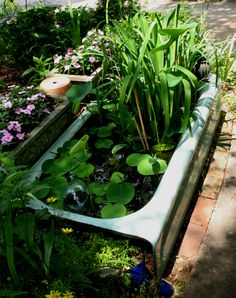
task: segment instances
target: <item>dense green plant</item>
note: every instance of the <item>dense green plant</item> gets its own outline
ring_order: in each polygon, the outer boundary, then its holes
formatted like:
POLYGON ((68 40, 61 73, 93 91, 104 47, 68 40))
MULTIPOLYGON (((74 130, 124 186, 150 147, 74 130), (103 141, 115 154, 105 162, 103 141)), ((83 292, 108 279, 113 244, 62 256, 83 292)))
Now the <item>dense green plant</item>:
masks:
POLYGON ((3 0, 1 4, 0 2, 0 18, 2 18, 3 20, 3 18, 16 13, 19 9, 19 5, 18 5, 17 1, 13 0, 3 0))
POLYGON ((117 102, 118 112, 116 123, 120 122, 121 128, 123 135, 128 135, 132 138, 136 139, 138 135, 144 150, 150 151, 151 149, 158 150, 157 144, 162 148, 163 143, 169 143, 175 135, 182 134, 189 125, 192 107, 195 102, 195 98, 198 81, 192 70, 198 58, 204 56, 204 39, 197 34, 198 23, 179 23, 179 11, 180 7, 177 5, 176 9, 166 16, 153 13, 146 14, 141 12, 136 14, 132 19, 126 19, 120 23, 116 21, 110 26, 108 31, 112 33, 107 37, 112 41, 111 54, 106 57, 110 64, 109 70, 113 70, 111 84, 119 89, 119 97, 117 102))
POLYGON ((231 81, 233 82, 235 78, 236 69, 235 65, 236 61, 236 51, 235 46, 236 36, 235 34, 232 38, 228 37, 225 41, 217 42, 213 44, 210 45, 211 50, 212 54, 213 54, 211 58, 212 64, 212 68, 222 80, 226 83, 231 81))
POLYGON ((77 44, 78 40, 84 36, 89 29, 96 26, 97 22, 93 17, 93 12, 86 8, 73 9, 73 19, 71 15, 71 8, 68 7, 64 9, 60 8, 43 6, 39 7, 34 7, 25 11, 18 12, 17 15, 1 25, 0 36, 0 44, 5 45, 0 47, 1 52, 0 53, 2 58, 6 55, 11 57, 14 59, 14 63, 25 66, 25 65, 32 66, 32 57, 40 57, 42 56, 46 58, 51 57, 56 53, 61 54, 65 52, 68 47, 71 47, 77 44), (75 24, 75 17, 81 21, 75 24), (80 37, 76 35, 80 33, 80 37))
POLYGON ((38 83, 44 79, 49 71, 51 67, 52 58, 46 58, 45 60, 43 56, 40 57, 33 57, 33 61, 35 65, 25 70, 21 75, 22 78, 29 78, 28 81, 28 83, 32 83, 34 84, 38 83))

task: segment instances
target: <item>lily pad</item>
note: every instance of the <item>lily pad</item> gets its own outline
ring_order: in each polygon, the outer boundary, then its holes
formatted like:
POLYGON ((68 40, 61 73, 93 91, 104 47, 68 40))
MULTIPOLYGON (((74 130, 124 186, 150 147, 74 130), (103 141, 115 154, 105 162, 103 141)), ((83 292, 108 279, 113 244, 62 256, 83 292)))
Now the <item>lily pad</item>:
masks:
POLYGON ((96 182, 93 182, 88 185, 89 192, 90 192, 95 195, 98 196, 100 196, 105 195, 106 189, 104 184, 96 182))
POLYGON ((121 204, 108 204, 104 206, 101 211, 101 217, 105 219, 106 218, 115 218, 125 216, 127 214, 127 210, 125 206, 121 204))
POLYGON ((111 177, 110 180, 112 182, 116 183, 120 183, 124 181, 124 174, 120 172, 114 172, 111 177))
POLYGON ((143 160, 151 158, 151 156, 147 154, 135 153, 130 154, 127 158, 126 161, 126 163, 130 166, 136 166, 143 160))
POLYGON ((90 164, 91 163, 82 162, 77 168, 72 171, 71 172, 71 173, 76 175, 77 177, 82 178, 86 178, 93 173, 94 169, 94 165, 90 164))
POLYGON ((107 189, 106 194, 107 200, 110 202, 122 204, 124 204, 124 205, 130 202, 133 198, 135 194, 135 189, 133 185, 129 183, 125 182, 123 182, 118 184, 116 183, 111 183, 107 189))
POLYGON ((71 159, 67 156, 64 157, 59 158, 61 159, 53 159, 55 160, 50 159, 45 161, 42 166, 42 171, 47 174, 51 174, 53 176, 58 176, 63 175, 69 171, 71 167, 71 159))
POLYGON ((98 149, 103 149, 101 148, 107 149, 111 147, 113 143, 113 141, 109 139, 101 139, 99 140, 95 143, 95 147, 98 149))

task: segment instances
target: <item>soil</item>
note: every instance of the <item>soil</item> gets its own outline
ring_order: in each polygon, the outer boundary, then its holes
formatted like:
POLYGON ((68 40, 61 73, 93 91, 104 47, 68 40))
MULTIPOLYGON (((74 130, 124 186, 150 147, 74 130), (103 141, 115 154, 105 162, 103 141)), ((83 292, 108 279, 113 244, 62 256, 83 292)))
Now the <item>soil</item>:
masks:
MULTIPOLYGON (((14 66, 9 65, 9 63, 5 61, 0 62, 0 87, 2 82, 4 82, 4 86, 6 83, 6 85, 11 84, 15 84, 20 82, 20 75, 22 72, 21 70, 13 67, 14 66)), ((0 91, 1 93, 1 88, 0 91)))

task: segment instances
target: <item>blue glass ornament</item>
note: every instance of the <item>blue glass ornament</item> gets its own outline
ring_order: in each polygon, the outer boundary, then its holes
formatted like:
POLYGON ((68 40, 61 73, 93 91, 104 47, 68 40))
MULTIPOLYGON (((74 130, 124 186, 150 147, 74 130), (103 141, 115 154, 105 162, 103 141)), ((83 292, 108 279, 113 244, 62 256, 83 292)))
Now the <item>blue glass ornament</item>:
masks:
POLYGON ((141 263, 129 270, 129 271, 131 274, 131 281, 134 286, 137 287, 141 286, 144 282, 151 279, 152 277, 152 275, 148 268, 145 266, 145 262, 143 262, 141 263))
POLYGON ((161 298, 171 298, 174 293, 174 289, 170 283, 164 280, 161 280, 161 281, 158 286, 158 297, 161 298))

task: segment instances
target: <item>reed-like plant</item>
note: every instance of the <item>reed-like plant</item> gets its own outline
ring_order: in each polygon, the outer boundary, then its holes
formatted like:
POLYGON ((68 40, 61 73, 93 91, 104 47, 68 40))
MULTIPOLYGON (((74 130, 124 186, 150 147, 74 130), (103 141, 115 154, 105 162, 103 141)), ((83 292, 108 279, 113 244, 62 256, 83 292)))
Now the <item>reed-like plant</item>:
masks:
POLYGON ((204 39, 198 36, 198 28, 199 24, 195 22, 189 23, 181 23, 179 20, 179 13, 180 7, 178 4, 175 9, 169 15, 161 15, 157 13, 149 13, 139 12, 133 18, 124 20, 122 22, 114 21, 109 28, 109 38, 112 46, 110 55, 106 57, 111 66, 108 71, 113 70, 112 76, 117 78, 111 82, 119 87, 118 117, 122 130, 123 134, 133 134, 135 130, 143 147, 143 149, 147 150, 163 148, 163 144, 170 143, 176 134, 182 134, 186 129, 189 126, 192 106, 195 101, 196 90, 198 81, 192 70, 197 60, 204 55, 204 39))

